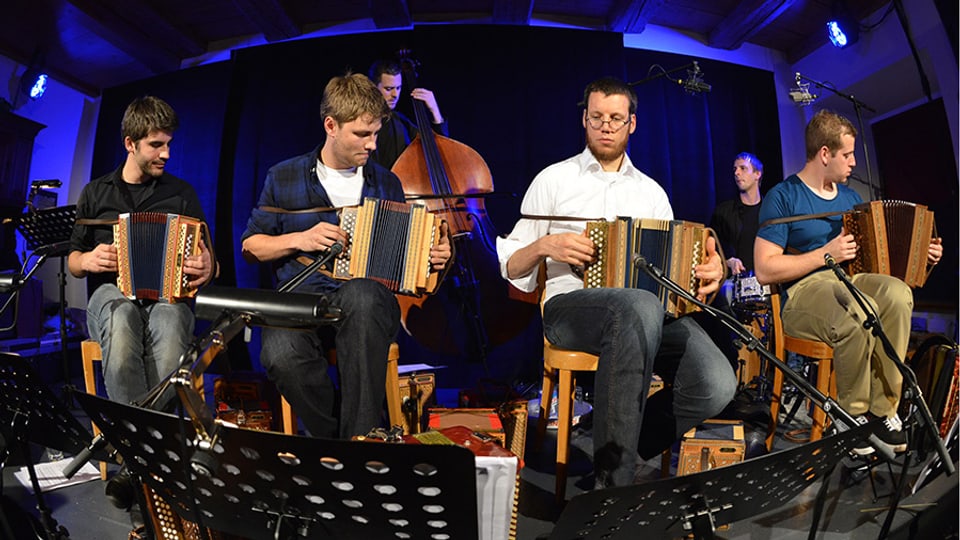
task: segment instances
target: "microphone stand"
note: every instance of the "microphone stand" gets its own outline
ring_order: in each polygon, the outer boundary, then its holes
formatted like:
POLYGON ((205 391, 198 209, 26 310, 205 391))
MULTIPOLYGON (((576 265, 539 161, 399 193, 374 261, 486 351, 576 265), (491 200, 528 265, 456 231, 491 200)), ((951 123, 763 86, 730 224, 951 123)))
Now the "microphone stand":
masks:
POLYGON ((815 85, 820 88, 828 90, 841 97, 848 100, 853 104, 857 118, 860 137, 863 150, 864 160, 866 164, 867 182, 870 188, 872 200, 878 200, 882 198, 882 194, 879 187, 874 185, 872 174, 872 169, 869 158, 868 148, 865 135, 862 113, 863 108, 875 114, 876 110, 868 106, 856 98, 851 94, 845 94, 837 90, 833 85, 810 78, 797 73, 796 76, 797 81, 804 80, 815 85))
MULTIPOLYGON (((179 366, 141 399, 131 405, 154 410, 162 409, 167 403, 161 400, 170 384, 175 385, 177 394, 190 416, 198 437, 197 446, 202 449, 212 449, 218 438, 219 429, 200 395, 192 388, 192 381, 202 375, 215 358, 240 331, 254 322, 256 318, 252 313, 236 310, 223 310, 206 334, 193 342, 180 358, 179 366)), ((323 256, 319 257, 277 290, 282 293, 290 292, 304 281, 307 277, 342 251, 343 246, 337 241, 323 256)), ((97 452, 107 446, 108 442, 102 432, 65 467, 63 473, 66 478, 70 478, 97 452)), ((200 474, 210 469, 211 464, 196 454, 190 463, 200 474)), ((208 452, 199 452, 205 456, 212 457, 208 452)))
MULTIPOLYGON (((865 297, 864 293, 855 286, 844 271, 830 254, 826 254, 824 258, 827 266, 833 271, 848 290, 867 317, 862 326, 881 342, 884 352, 893 362, 903 377, 902 399, 907 400, 919 415, 919 427, 925 428, 933 441, 938 455, 943 463, 948 476, 954 474, 955 467, 943 441, 940 437, 931 413, 923 397, 913 370, 902 361, 885 333, 877 315, 865 297)), ((879 538, 885 537, 892 523, 892 519, 902 494, 909 459, 905 459, 902 467, 899 486, 893 493, 888 513, 882 528, 879 538)), ((907 442, 915 441, 920 438, 911 436, 907 442)))
MULTIPOLYGON (((640 266, 652 279, 665 288, 699 307, 705 312, 711 315, 736 334, 738 338, 744 343, 749 351, 756 351, 764 358, 780 369, 787 378, 810 399, 823 409, 840 432, 846 431, 866 422, 864 418, 856 419, 834 400, 821 392, 811 383, 764 347, 761 342, 740 324, 735 318, 712 306, 701 301, 667 276, 661 270, 638 254, 634 259, 634 264, 640 266)), ((886 445, 882 444, 874 433, 867 438, 871 445, 885 458, 890 460, 894 459, 894 454, 886 445)))
MULTIPOLYGON (((809 399, 821 407, 830 418, 838 432, 844 432, 852 429, 858 425, 867 424, 867 419, 862 416, 856 419, 831 398, 819 391, 816 387, 778 358, 760 343, 759 339, 746 329, 733 317, 716 308, 701 301, 678 284, 665 275, 662 270, 646 260, 642 255, 635 255, 634 264, 641 267, 653 280, 669 291, 674 293, 697 306, 718 320, 737 335, 750 351, 758 351, 761 356, 774 365, 809 399)), ((833 468, 824 476, 817 498, 809 534, 810 540, 814 538, 825 501, 829 478, 833 468)), ((893 450, 882 443, 877 435, 871 431, 867 440, 885 460, 895 460, 893 450)), ((879 425, 880 419, 874 422, 879 425)))

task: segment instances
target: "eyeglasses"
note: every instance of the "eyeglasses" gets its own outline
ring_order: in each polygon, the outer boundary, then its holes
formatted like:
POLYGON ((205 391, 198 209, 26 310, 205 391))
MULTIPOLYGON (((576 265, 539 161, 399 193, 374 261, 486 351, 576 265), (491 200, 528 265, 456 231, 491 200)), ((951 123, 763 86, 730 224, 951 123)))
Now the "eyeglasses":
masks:
POLYGON ((604 120, 599 117, 587 117, 587 122, 591 128, 598 130, 602 128, 604 124, 608 124, 610 129, 614 132, 618 131, 630 122, 629 118, 625 119, 621 118, 612 118, 608 120, 604 120))

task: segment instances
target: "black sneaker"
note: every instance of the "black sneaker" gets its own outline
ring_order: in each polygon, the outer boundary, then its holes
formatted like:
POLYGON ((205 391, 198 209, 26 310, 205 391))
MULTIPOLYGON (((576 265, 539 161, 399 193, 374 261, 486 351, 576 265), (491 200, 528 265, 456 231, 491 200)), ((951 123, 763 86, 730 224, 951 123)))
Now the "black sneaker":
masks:
POLYGON ((907 447, 906 436, 902 429, 902 421, 896 413, 893 417, 887 418, 880 425, 876 433, 882 442, 891 448, 894 453, 902 453, 906 451, 907 447))
POLYGON ((116 474, 108 480, 105 486, 105 495, 112 505, 119 509, 129 510, 135 502, 137 486, 129 470, 126 466, 122 466, 116 474))
MULTIPOLYGON (((906 437, 902 430, 902 422, 897 414, 894 417, 886 418, 881 422, 877 423, 877 427, 874 433, 880 439, 880 443, 889 448, 892 453, 902 453, 906 451, 907 446, 906 441, 906 437)), ((876 451, 873 446, 864 441, 862 446, 857 447, 852 450, 852 453, 859 456, 867 456, 872 454, 876 451)), ((871 422, 877 418, 873 413, 866 413, 865 417, 871 422)))

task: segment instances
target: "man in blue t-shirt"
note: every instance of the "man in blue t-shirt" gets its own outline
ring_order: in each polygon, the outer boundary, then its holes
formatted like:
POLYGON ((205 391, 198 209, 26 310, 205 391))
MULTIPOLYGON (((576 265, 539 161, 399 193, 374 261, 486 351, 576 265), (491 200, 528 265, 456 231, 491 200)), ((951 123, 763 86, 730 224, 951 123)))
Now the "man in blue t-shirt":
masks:
MULTIPOLYGON (((756 275, 761 283, 779 283, 788 296, 781 313, 785 332, 796 337, 820 340, 834 348, 838 404, 851 414, 885 418, 885 428, 876 435, 895 452, 905 451, 906 445, 897 411, 901 392, 902 377, 894 361, 887 356, 880 340, 862 326, 865 314, 844 284, 825 266, 825 256, 830 254, 838 263, 854 259, 858 248, 853 235, 843 229, 841 214, 862 201, 859 195, 845 184, 856 163, 854 153, 856 130, 848 119, 828 111, 819 111, 810 121, 805 130, 806 164, 801 171, 789 177, 769 191, 761 206, 760 217, 761 226, 755 246, 756 275), (836 212, 831 216, 768 224, 768 219, 836 212)), ((900 360, 906 356, 913 304, 912 291, 904 282, 891 276, 862 273, 852 277, 852 281, 872 302, 882 325, 900 360)), ((932 240, 928 253, 928 264, 936 264, 942 256, 940 238, 932 240)), ((873 452, 873 447, 855 448, 856 453, 863 455, 873 452)))

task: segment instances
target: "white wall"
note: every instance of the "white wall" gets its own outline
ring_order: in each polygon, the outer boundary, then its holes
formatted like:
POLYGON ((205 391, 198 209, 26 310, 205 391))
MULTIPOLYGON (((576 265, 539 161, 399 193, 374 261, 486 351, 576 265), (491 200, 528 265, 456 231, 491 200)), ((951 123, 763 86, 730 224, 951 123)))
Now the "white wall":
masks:
MULTIPOLYGON (((0 91, 0 97, 19 106, 13 112, 20 116, 45 125, 35 138, 29 180, 42 179, 59 179, 64 183, 58 190, 58 205, 75 204, 84 185, 88 182, 99 103, 99 98, 91 98, 51 79, 45 95, 39 101, 31 101, 23 97, 14 99, 19 79, 26 67, 0 55, 0 79, 8 82, 0 91)), ((43 280, 45 301, 56 302, 59 298, 58 276, 60 259, 48 260, 35 276, 43 280)), ((84 307, 86 303, 85 280, 76 280, 67 272, 65 296, 69 307, 84 307)), ((17 251, 22 253, 25 246, 19 246, 17 251)))

